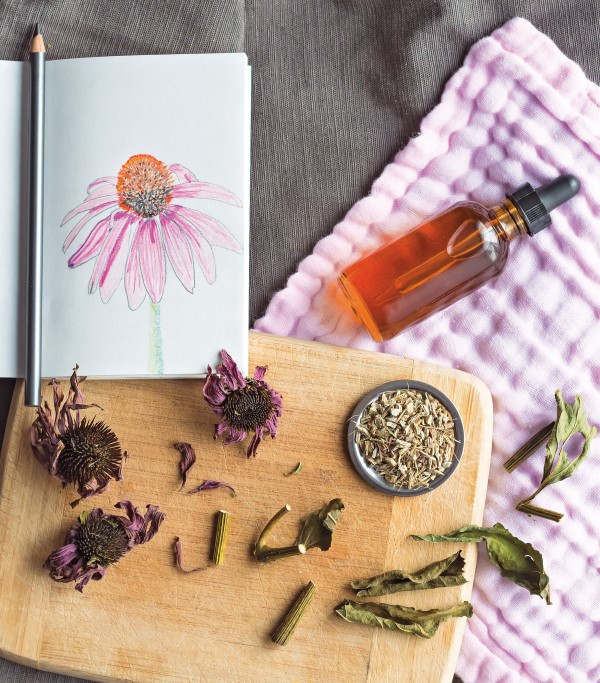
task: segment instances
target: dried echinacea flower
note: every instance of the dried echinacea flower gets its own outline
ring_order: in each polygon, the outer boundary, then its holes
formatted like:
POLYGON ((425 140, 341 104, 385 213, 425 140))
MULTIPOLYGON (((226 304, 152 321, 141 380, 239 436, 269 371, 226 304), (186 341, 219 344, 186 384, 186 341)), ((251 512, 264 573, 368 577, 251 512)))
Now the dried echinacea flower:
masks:
POLYGON ((60 383, 54 379, 50 382, 53 392, 54 416, 47 401, 37 409, 37 416, 30 429, 30 440, 33 454, 51 475, 60 480, 64 486, 74 484, 81 498, 70 503, 74 507, 82 499, 104 492, 112 479, 121 480, 123 463, 128 454, 122 451, 119 441, 112 429, 103 422, 80 417, 80 412, 85 409, 98 406, 92 404, 86 405, 80 386, 85 379, 77 376, 78 365, 76 366, 70 379, 70 389, 65 397, 60 383))
POLYGON ((44 564, 44 568, 49 570, 50 577, 57 582, 65 582, 77 581, 75 588, 81 592, 89 580, 100 580, 105 574, 107 568, 121 559, 124 555, 135 547, 148 541, 155 535, 164 519, 164 515, 156 505, 148 505, 146 514, 142 516, 130 501, 125 500, 115 504, 116 508, 125 510, 126 516, 106 514, 99 508, 80 514, 78 520, 67 533, 64 545, 52 552, 44 564))
POLYGON ((256 367, 253 378, 245 378, 229 354, 223 349, 221 353, 222 363, 218 365, 215 371, 209 366, 203 392, 204 397, 217 415, 221 418, 221 422, 215 426, 215 438, 225 434, 223 442, 226 445, 243 441, 249 433, 253 432, 253 437, 247 451, 247 457, 255 456, 266 429, 273 439, 277 433, 278 419, 282 413, 282 396, 271 388, 264 380, 267 367, 256 367))

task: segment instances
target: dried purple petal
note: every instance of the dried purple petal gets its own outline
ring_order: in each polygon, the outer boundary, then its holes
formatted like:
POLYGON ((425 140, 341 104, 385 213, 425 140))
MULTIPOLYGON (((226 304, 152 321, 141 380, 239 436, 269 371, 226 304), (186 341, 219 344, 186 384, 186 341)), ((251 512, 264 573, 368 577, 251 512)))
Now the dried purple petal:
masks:
POLYGON ((43 565, 49 572, 51 578, 58 582, 77 582, 75 588, 81 592, 89 580, 100 580, 104 575, 108 566, 115 563, 135 547, 148 541, 154 536, 164 519, 164 515, 155 505, 148 505, 146 514, 142 516, 129 500, 117 503, 115 507, 125 510, 127 516, 106 514, 99 508, 80 514, 76 523, 68 530, 64 545, 52 552, 43 565))
POLYGON ((232 497, 235 497, 236 495, 235 489, 230 485, 224 482, 217 481, 213 480, 205 480, 202 484, 196 487, 188 492, 189 494, 193 494, 208 490, 213 490, 221 487, 225 487, 231 490, 232 497))
POLYGON ((208 568, 207 566, 188 569, 183 566, 182 553, 181 543, 179 537, 176 537, 174 547, 175 545, 175 553, 176 561, 178 568, 182 571, 186 573, 192 573, 204 570, 208 568))
POLYGON ((85 397, 81 390, 80 386, 85 379, 77 376, 78 365, 76 366, 70 379, 70 387, 66 398, 59 383, 53 378, 50 383, 53 393, 54 415, 47 401, 37 409, 37 415, 30 429, 30 441, 33 454, 49 473, 64 484, 74 484, 81 498, 70 503, 74 507, 82 499, 104 492, 112 479, 121 480, 123 463, 128 454, 122 451, 120 444, 112 429, 103 422, 85 418, 81 419, 80 412, 91 407, 99 407, 95 404, 85 404, 85 397))
POLYGON ((196 454, 191 444, 184 442, 178 442, 173 445, 180 453, 182 458, 180 464, 182 478, 182 482, 179 490, 181 491, 185 486, 187 479, 187 474, 196 461, 196 454))
POLYGON ((208 365, 208 373, 203 390, 204 397, 221 421, 215 427, 215 439, 223 434, 223 445, 242 442, 250 432, 254 433, 247 451, 247 457, 255 456, 266 429, 273 439, 277 433, 278 419, 282 413, 282 396, 263 381, 267 368, 262 366, 256 367, 253 378, 244 378, 235 363, 226 351, 221 350, 222 363, 214 371, 208 365))

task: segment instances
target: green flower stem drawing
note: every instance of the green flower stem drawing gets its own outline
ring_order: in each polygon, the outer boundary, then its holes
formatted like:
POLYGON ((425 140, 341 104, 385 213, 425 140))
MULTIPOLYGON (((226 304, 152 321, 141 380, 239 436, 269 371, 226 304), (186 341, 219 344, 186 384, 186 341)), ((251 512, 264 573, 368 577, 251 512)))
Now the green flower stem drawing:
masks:
POLYGON ((160 317, 160 304, 150 301, 149 330, 149 344, 148 373, 155 375, 162 375, 164 372, 164 364, 162 348, 162 339, 160 317))

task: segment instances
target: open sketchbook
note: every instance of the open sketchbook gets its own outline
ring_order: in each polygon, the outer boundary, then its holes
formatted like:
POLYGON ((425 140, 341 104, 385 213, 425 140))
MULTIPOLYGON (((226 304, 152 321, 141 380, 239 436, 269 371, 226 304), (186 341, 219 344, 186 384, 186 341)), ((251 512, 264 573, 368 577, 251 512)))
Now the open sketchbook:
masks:
MULTIPOLYGON (((65 377, 77 362, 83 374, 100 377, 199 376, 218 361, 219 350, 225 347, 245 371, 247 363, 249 231, 250 71, 245 54, 211 54, 96 58, 46 62, 43 271, 42 368, 44 377, 65 377)), ((3 248, 0 275, 0 376, 21 377, 24 370, 25 327, 29 65, 17 62, 0 62, 0 242, 3 248)))

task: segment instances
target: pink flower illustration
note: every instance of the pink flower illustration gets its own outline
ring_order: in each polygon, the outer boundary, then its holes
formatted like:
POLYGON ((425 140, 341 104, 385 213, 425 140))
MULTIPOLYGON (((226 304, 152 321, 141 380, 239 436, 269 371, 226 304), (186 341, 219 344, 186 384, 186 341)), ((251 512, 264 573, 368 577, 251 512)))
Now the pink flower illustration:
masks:
POLYGON ((176 199, 213 199, 241 207, 241 201, 232 192, 220 186, 199 181, 191 171, 178 164, 167 165, 149 154, 138 154, 127 160, 115 177, 100 177, 89 185, 87 198, 65 216, 62 225, 83 214, 64 241, 63 251, 68 249, 85 226, 92 224, 91 230, 69 259, 68 266, 74 268, 96 259, 89 282, 89 294, 99 290, 102 301, 107 303, 123 280, 129 306, 133 311, 141 305, 147 294, 155 305, 163 296, 167 273, 167 258, 175 274, 187 291, 193 292, 195 281, 195 261, 209 284, 215 281, 216 273, 213 247, 222 247, 241 254, 242 247, 223 224, 204 213, 177 203, 176 199))

